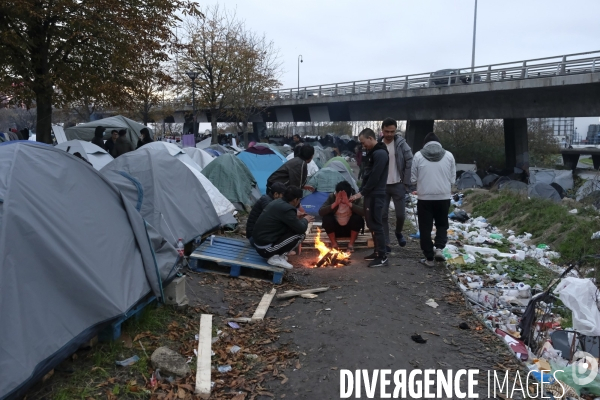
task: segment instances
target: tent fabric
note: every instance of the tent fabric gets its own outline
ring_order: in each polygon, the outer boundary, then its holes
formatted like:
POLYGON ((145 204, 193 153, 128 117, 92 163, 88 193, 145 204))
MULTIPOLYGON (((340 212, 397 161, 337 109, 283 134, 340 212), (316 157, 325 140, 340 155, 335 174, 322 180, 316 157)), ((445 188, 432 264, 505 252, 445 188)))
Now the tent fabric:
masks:
POLYGON ((355 192, 358 192, 358 187, 356 181, 353 176, 351 172, 352 171, 348 171, 343 163, 337 160, 332 162, 331 163, 331 159, 326 168, 330 168, 339 172, 344 178, 344 179, 350 183, 355 192))
POLYGON ((315 216, 319 216, 319 211, 321 207, 327 199, 330 193, 316 191, 311 194, 305 197, 301 200, 301 204, 307 214, 315 216))
POLYGON ((530 184, 540 183, 544 183, 549 184, 556 183, 560 185, 564 190, 568 190, 573 189, 574 185, 573 176, 573 172, 570 170, 559 170, 536 168, 530 168, 529 171, 530 174, 529 181, 530 184))
POLYGON ((319 172, 309 179, 307 185, 312 186, 316 190, 322 192, 329 193, 333 193, 335 190, 335 186, 340 182, 346 180, 342 174, 335 170, 331 168, 327 167, 319 170, 319 172))
POLYGON ((459 190, 463 190, 469 188, 479 188, 484 187, 481 178, 477 175, 475 171, 465 171, 456 182, 456 188, 459 190))
POLYGON ((197 148, 187 147, 182 149, 193 161, 203 169, 215 158, 207 152, 201 149, 197 148))
POLYGON ((222 155, 223 154, 211 148, 207 148, 209 147, 205 148, 200 149, 204 151, 205 151, 210 155, 216 158, 222 155))
POLYGON ((220 227, 220 220, 208 194, 201 183, 189 167, 172 156, 167 152, 144 146, 136 151, 125 153, 103 168, 101 172, 104 176, 116 185, 136 208, 148 223, 157 229, 159 233, 171 243, 176 244, 180 237, 184 243, 190 242, 197 237, 220 227))
POLYGON ((499 177, 498 175, 494 174, 487 174, 482 180, 482 185, 485 187, 491 187, 494 183, 499 177))
POLYGON ((550 184, 558 193, 561 199, 565 198, 566 197, 566 193, 565 191, 558 183, 554 182, 550 184))
POLYGON ((502 189, 503 186, 509 182, 513 181, 508 177, 506 176, 502 176, 497 179, 498 180, 494 183, 494 187, 499 188, 497 189, 502 189))
POLYGON ((271 174, 283 165, 286 160, 284 157, 267 148, 270 153, 257 154, 250 151, 246 151, 240 152, 237 156, 248 168, 252 174, 262 195, 266 194, 266 189, 267 181, 271 174))
POLYGON ((352 169, 344 157, 337 156, 330 159, 324 164, 324 167, 328 167, 333 162, 338 162, 343 164, 346 169, 349 173, 352 173, 352 169))
POLYGON ((524 182, 512 180, 507 180, 509 181, 504 182, 500 188, 500 190, 508 190, 514 192, 523 194, 527 194, 528 192, 528 186, 524 182))
POLYGON ((580 201, 586 197, 590 196, 593 192, 600 191, 600 181, 593 179, 595 180, 589 180, 584 183, 578 190, 576 194, 576 201, 580 201))
POLYGON ((95 335, 104 324, 122 315, 150 293, 161 295, 161 280, 167 280, 177 258, 177 251, 153 230, 114 185, 83 160, 51 146, 24 141, 0 144, 0 398, 16 398, 23 395, 29 387, 95 335))
POLYGON ((99 170, 114 159, 107 151, 92 143, 80 140, 70 140, 56 145, 55 148, 65 151, 67 151, 72 154, 79 152, 81 156, 91 163, 96 170, 99 170))
POLYGON ((202 174, 208 178, 213 184, 236 208, 241 209, 253 206, 256 201, 260 196, 260 192, 253 190, 257 187, 257 183, 248 167, 236 156, 232 154, 224 154, 213 160, 207 167, 202 170, 202 174))
POLYGON ((196 143, 196 148, 203 149, 204 149, 208 148, 211 144, 212 138, 210 137, 196 143))
POLYGON ((212 144, 214 145, 210 145, 209 148, 214 150, 222 154, 232 153, 233 151, 221 145, 217 144, 212 144))
POLYGON ((561 198, 559 194, 554 187, 548 184, 544 183, 537 183, 535 184, 530 184, 528 188, 528 196, 531 198, 549 199, 555 202, 560 202, 561 198))
POLYGON ((123 116, 119 115, 117 116, 111 117, 98 120, 68 128, 64 130, 67 139, 72 140, 77 139, 87 141, 91 141, 94 137, 94 131, 97 126, 102 126, 106 128, 104 135, 104 140, 108 140, 111 136, 111 131, 114 129, 118 130, 123 129, 127 129, 127 134, 126 136, 135 147, 137 141, 141 136, 140 131, 142 128, 146 128, 150 131, 150 135, 153 136, 153 130, 146 126, 123 116))

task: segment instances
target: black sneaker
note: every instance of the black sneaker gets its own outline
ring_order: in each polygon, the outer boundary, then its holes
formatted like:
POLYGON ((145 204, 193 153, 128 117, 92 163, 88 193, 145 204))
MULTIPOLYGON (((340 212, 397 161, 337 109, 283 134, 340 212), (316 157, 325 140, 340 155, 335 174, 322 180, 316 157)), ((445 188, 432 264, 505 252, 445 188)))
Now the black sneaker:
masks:
POLYGON ((377 254, 378 253, 374 252, 373 253, 369 255, 364 257, 365 260, 367 261, 371 261, 376 259, 377 258, 377 254))
POLYGON ((395 233, 396 236, 400 247, 405 247, 407 243, 402 233, 395 233))
POLYGON ((368 267, 372 268, 379 267, 387 266, 388 264, 388 260, 387 256, 382 256, 384 257, 379 257, 375 259, 368 264, 368 267))

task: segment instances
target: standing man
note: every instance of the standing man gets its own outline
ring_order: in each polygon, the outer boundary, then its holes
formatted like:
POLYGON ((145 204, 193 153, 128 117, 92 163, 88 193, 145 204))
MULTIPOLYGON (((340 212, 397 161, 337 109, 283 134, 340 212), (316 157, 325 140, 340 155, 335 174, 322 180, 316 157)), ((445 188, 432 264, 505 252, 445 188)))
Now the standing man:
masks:
POLYGON ((452 153, 443 149, 438 137, 432 132, 425 136, 423 149, 415 154, 413 161, 411 182, 416 183, 418 200, 417 209, 421 248, 426 258, 420 261, 427 266, 434 266, 434 260, 441 262, 446 260, 442 252, 447 242, 447 231, 449 227, 448 217, 451 195, 451 185, 455 183, 456 175, 455 161, 452 153), (431 233, 434 222, 436 227, 435 246, 431 239, 431 233))
POLYGON ((390 201, 393 199, 396 217, 396 222, 395 235, 398 241, 400 248, 406 246, 406 241, 402 234, 405 218, 405 194, 408 192, 411 180, 411 171, 413 159, 413 155, 410 147, 400 133, 396 134, 397 128, 397 122, 391 118, 387 118, 382 122, 383 142, 387 147, 389 158, 389 165, 383 215, 383 226, 387 252, 391 252, 390 241, 389 225, 388 221, 390 201))
POLYGON ((388 266, 388 260, 386 254, 385 238, 382 219, 383 215, 389 164, 389 159, 386 145, 377 141, 375 132, 371 129, 367 128, 360 132, 359 137, 360 142, 367 151, 367 155, 362 161, 365 165, 363 182, 359 192, 348 200, 353 201, 364 197, 364 206, 366 222, 374 238, 375 249, 374 253, 364 258, 371 261, 368 266, 373 267, 388 266))
POLYGON ((314 149, 311 145, 305 144, 299 148, 299 155, 288 161, 270 175, 267 181, 267 192, 272 191, 273 185, 276 181, 282 183, 287 187, 296 187, 303 189, 314 191, 314 188, 305 185, 308 178, 308 164, 311 162, 314 155, 314 149))

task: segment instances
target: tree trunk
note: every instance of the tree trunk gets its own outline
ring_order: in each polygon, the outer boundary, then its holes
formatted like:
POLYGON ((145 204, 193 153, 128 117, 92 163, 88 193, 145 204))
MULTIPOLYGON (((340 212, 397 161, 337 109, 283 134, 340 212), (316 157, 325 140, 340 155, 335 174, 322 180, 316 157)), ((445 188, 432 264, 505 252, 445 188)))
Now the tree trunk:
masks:
POLYGON ((36 131, 36 141, 45 143, 52 144, 51 128, 52 114, 52 103, 53 91, 52 87, 45 87, 41 86, 36 88, 36 104, 37 108, 36 131))
POLYGON ((244 148, 248 148, 249 141, 248 126, 248 122, 246 121, 245 120, 242 124, 242 131, 244 143, 244 148))
POLYGON ((212 137, 211 144, 218 144, 218 136, 217 119, 217 115, 216 110, 211 110, 211 127, 212 133, 211 131, 212 137))

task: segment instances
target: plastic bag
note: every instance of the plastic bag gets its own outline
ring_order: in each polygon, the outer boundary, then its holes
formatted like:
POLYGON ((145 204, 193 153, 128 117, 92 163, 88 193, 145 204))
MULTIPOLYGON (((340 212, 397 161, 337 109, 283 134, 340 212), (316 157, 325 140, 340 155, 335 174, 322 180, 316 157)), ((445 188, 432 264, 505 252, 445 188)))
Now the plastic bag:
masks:
POLYGON ((594 284, 590 280, 572 277, 568 277, 562 279, 554 291, 554 294, 558 295, 561 301, 572 311, 573 323, 573 328, 583 335, 590 336, 600 336, 600 312, 597 306, 597 290, 594 284))

